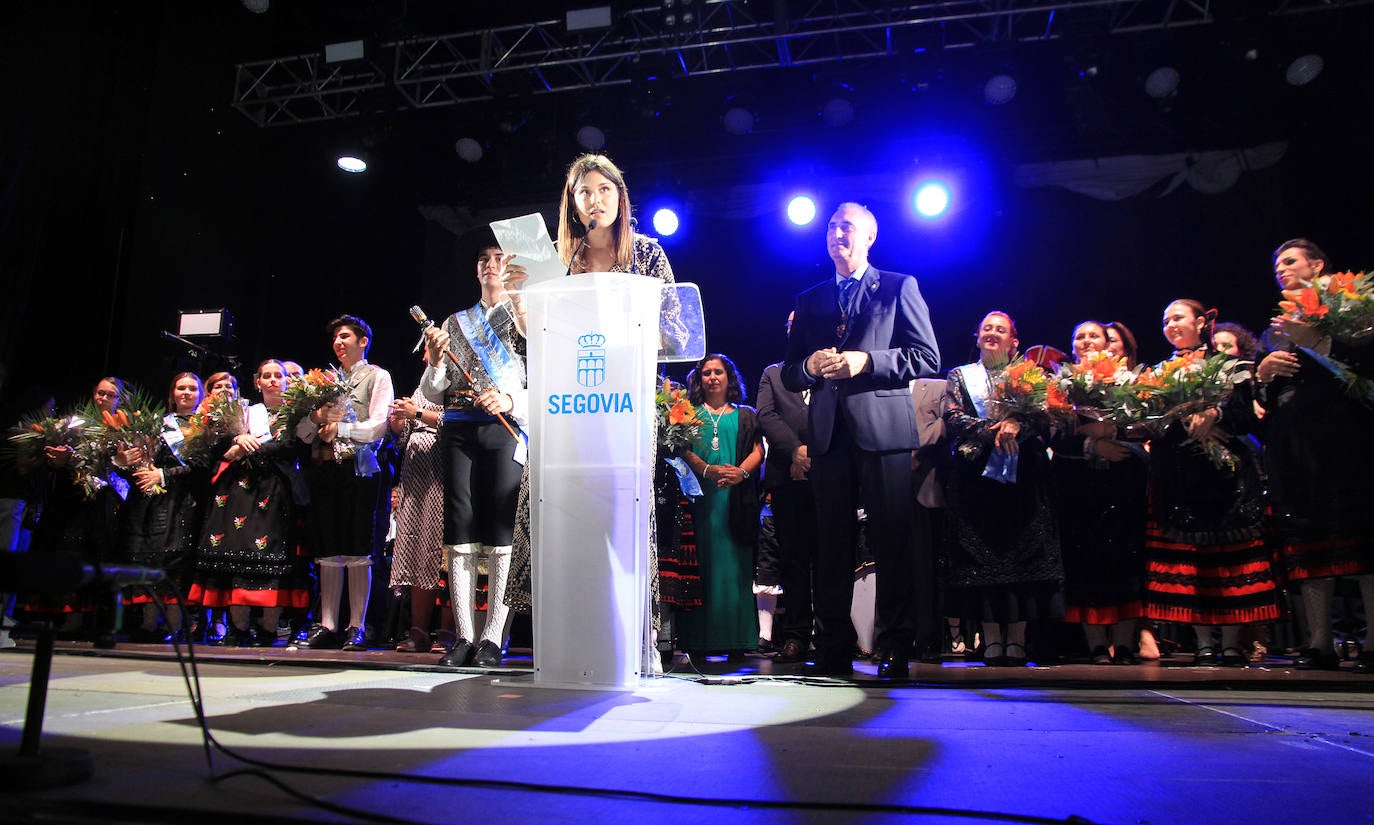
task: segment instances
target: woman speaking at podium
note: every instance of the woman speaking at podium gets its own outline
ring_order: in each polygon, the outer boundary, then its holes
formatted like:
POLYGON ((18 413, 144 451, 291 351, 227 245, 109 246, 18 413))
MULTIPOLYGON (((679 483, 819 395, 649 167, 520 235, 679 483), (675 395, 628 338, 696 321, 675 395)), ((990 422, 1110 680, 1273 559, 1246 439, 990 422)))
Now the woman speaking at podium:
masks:
MULTIPOLYGON (((569 168, 561 196, 557 244, 560 257, 571 275, 589 272, 627 272, 655 278, 667 284, 674 282, 673 269, 659 241, 636 232, 630 200, 622 171, 605 155, 585 154, 575 159, 569 168)), ((530 611, 530 523, 528 503, 529 482, 527 469, 520 491, 511 579, 506 592, 507 603, 524 613, 530 611)), ((661 349, 674 352, 686 345, 687 331, 681 320, 679 308, 671 291, 666 291, 661 316, 661 349)), ((513 263, 507 267, 506 285, 523 328, 525 306, 519 289, 526 277, 523 267, 513 263)), ((658 575, 656 536, 651 536, 650 562, 651 602, 654 607, 654 624, 657 629, 658 575)))

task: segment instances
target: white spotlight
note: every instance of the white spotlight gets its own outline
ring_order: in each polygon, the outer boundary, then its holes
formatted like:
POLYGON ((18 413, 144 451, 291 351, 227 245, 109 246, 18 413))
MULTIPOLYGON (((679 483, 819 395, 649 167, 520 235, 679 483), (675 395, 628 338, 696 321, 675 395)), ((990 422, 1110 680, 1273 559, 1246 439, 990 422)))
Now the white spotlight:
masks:
POLYGON ((1291 86, 1303 86, 1315 80, 1324 68, 1324 60, 1319 54, 1307 54, 1294 59, 1288 67, 1285 74, 1286 80, 1291 86))
POLYGON ((983 92, 986 103, 990 105, 1002 105, 1008 103, 1015 97, 1017 90, 1016 80, 1008 74, 999 74, 992 77, 986 82, 983 92))
POLYGON ((741 107, 735 107, 728 110, 724 116, 724 125, 727 132, 736 135, 745 135, 752 132, 755 124, 755 115, 750 111, 741 107))
POLYGON ((1180 83, 1180 74, 1174 67, 1164 66, 1156 69, 1147 76, 1144 87, 1146 94, 1155 99, 1163 99, 1175 93, 1180 83))
POLYGON ((804 195, 800 195, 790 199, 786 209, 788 218, 794 225, 803 226, 808 225, 816 217, 816 205, 810 197, 804 195))
POLYGON ((595 152, 604 148, 606 144, 606 140, 604 132, 598 127, 590 125, 582 126, 577 132, 576 138, 579 145, 584 149, 590 152, 595 152))
POLYGON ((454 147, 456 154, 464 161, 470 163, 476 163, 482 159, 484 152, 482 146, 478 141, 469 137, 464 137, 456 141, 454 147))
POLYGON ((337 158, 336 163, 341 170, 354 174, 358 174, 364 172, 368 168, 365 160, 359 157, 351 155, 342 155, 337 158))

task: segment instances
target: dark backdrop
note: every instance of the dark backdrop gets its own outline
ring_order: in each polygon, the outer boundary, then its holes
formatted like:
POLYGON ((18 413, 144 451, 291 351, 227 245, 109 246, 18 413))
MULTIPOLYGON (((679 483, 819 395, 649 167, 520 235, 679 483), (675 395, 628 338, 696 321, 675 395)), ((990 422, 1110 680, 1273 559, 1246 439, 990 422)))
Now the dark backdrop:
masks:
MULTIPOLYGON (((229 0, 205 4, 69 2, 22 9, 0 38, 8 113, 0 127, 0 265, 3 269, 2 349, 7 407, 36 384, 74 401, 102 374, 118 374, 161 390, 184 352, 160 338, 180 309, 227 308, 237 320, 236 339, 213 346, 241 358, 240 379, 264 356, 291 358, 309 367, 330 362, 324 322, 342 311, 363 315, 377 330, 372 360, 391 369, 404 392, 419 375, 407 306, 419 302, 435 317, 476 299, 467 231, 489 219, 542 210, 552 221, 564 167, 579 151, 572 136, 581 119, 601 113, 612 155, 625 169, 646 230, 650 203, 686 205, 684 231, 664 242, 679 279, 699 283, 706 303, 709 348, 733 355, 751 383, 783 350, 783 323, 795 292, 831 274, 819 227, 795 231, 779 215, 740 205, 758 187, 816 192, 823 220, 839 199, 866 201, 881 221, 874 264, 918 275, 933 314, 946 368, 970 359, 973 326, 989 308, 1005 309, 1019 321, 1023 345, 1044 342, 1066 348, 1073 323, 1088 317, 1122 320, 1136 331, 1148 361, 1166 354, 1157 321, 1170 298, 1194 296, 1254 329, 1265 325, 1275 300, 1268 255, 1279 241, 1301 234, 1319 240, 1343 268, 1374 263, 1368 196, 1374 174, 1361 124, 1372 95, 1358 46, 1370 36, 1369 13, 1313 15, 1272 36, 1266 60, 1322 45, 1328 66, 1316 84, 1293 90, 1270 65, 1266 79, 1245 85, 1205 67, 1187 75, 1179 99, 1161 106, 1139 98, 1140 68, 1122 69, 1119 86, 1056 86, 1024 73, 1016 102, 996 110, 983 104, 953 56, 946 86, 915 81, 929 55, 826 69, 809 68, 665 81, 646 101, 644 89, 545 97, 435 110, 370 112, 350 121, 260 129, 229 108, 234 62, 303 51, 301 37, 347 39, 313 22, 321 4, 275 2, 273 13, 254 17, 229 0), (1011 182, 1017 163, 1114 155, 1236 148, 1287 140, 1288 150, 1279 166, 1246 172, 1230 190, 1210 196, 1185 186, 1162 198, 1163 184, 1122 202, 1101 202, 1060 189, 1019 189, 1011 182), (950 219, 936 225, 911 219, 898 181, 949 168, 960 170, 967 184, 950 219), (808 105, 842 86, 853 92, 858 120, 838 130, 823 124, 808 105), (754 135, 731 136, 719 127, 720 102, 732 96, 753 101, 761 116, 754 135), (360 177, 333 169, 333 148, 360 138, 372 148, 372 169, 360 177), (463 164, 451 146, 464 133, 481 136, 488 154, 481 164, 463 164)), ((1203 26, 1178 45, 1188 54, 1226 34, 1203 26)), ((1060 65, 1064 46, 1049 44, 1022 62, 1060 65)), ((1123 37, 1098 49, 1133 51, 1123 37)))

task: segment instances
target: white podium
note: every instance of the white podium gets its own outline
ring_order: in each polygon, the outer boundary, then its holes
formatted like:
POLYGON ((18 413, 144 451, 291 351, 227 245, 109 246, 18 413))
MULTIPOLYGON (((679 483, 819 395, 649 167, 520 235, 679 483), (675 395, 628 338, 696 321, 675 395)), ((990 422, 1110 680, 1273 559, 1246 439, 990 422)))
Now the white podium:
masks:
POLYGON ((528 373, 531 436, 530 443, 534 683, 539 686, 632 691, 639 686, 648 626, 648 553, 652 507, 653 417, 662 283, 656 279, 625 273, 586 273, 529 286, 528 373))

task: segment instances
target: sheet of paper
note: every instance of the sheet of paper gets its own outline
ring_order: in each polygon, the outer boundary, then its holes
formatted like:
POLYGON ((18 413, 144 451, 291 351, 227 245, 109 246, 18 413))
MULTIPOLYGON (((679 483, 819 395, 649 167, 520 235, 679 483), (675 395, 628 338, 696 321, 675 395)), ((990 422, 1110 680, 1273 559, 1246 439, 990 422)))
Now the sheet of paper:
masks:
POLYGON ((527 286, 564 276, 566 268, 559 260, 556 247, 550 237, 542 215, 535 213, 519 217, 492 222, 490 226, 501 249, 505 252, 516 256, 513 262, 522 265, 528 274, 527 286))

